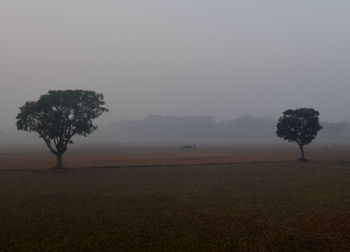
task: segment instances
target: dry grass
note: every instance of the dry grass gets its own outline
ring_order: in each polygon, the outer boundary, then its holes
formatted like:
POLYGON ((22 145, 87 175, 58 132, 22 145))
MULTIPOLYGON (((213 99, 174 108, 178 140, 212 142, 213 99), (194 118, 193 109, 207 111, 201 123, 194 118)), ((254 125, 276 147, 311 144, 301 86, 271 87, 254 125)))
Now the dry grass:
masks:
MULTIPOLYGON (((204 145, 199 145, 199 149, 197 152, 189 151, 178 151, 178 145, 136 145, 132 146, 124 145, 75 145, 67 152, 64 158, 64 162, 65 166, 71 168, 95 167, 136 166, 169 165, 187 165, 210 164, 247 163, 248 162, 268 162, 293 161, 297 159, 299 155, 298 150, 294 145, 259 145, 255 146, 251 145, 242 146, 222 145, 204 145)), ((0 146, 0 170, 23 169, 46 169, 55 166, 55 157, 49 152, 45 146, 0 146)), ((324 145, 318 145, 318 146, 307 149, 307 156, 312 160, 331 162, 345 162, 350 161, 349 155, 350 151, 350 146, 324 145)))
POLYGON ((169 148, 105 147, 100 148, 87 147, 80 153, 78 149, 73 150, 67 160, 70 167, 87 166, 105 166, 104 157, 112 158, 107 162, 119 162, 125 165, 139 164, 184 164, 192 162, 239 162, 235 164, 183 166, 96 168, 56 170, 27 170, 23 168, 38 168, 50 167, 52 161, 50 155, 38 167, 22 162, 27 159, 36 164, 45 155, 43 150, 31 149, 30 153, 24 149, 17 148, 17 154, 10 149, 3 149, 1 156, 13 155, 18 158, 7 160, 13 169, 22 169, 15 171, 3 166, 0 176, 0 251, 170 251, 350 251, 350 168, 346 147, 319 147, 309 150, 309 156, 315 161, 304 163, 291 161, 267 162, 277 156, 276 160, 292 160, 297 152, 288 153, 289 148, 273 147, 266 149, 262 147, 209 147, 196 153, 179 153, 169 148), (86 154, 89 161, 82 159, 86 154), (262 163, 254 163, 254 161, 267 161, 262 163), (92 163, 95 157, 98 163, 92 163))

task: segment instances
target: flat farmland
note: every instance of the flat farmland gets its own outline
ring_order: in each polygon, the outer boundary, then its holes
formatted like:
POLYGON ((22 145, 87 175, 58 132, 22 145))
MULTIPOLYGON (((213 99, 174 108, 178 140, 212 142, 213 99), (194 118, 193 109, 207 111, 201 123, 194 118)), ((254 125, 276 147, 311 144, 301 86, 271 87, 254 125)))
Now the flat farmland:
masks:
POLYGON ((294 161, 299 153, 294 146, 251 145, 233 146, 213 145, 203 146, 196 152, 180 152, 173 145, 131 146, 86 145, 74 147, 66 156, 66 166, 73 169, 54 170, 49 168, 53 166, 54 161, 44 148, 33 146, 1 146, 0 197, 0 251, 350 251, 350 150, 347 146, 329 145, 318 145, 307 150, 308 157, 313 161, 303 163, 294 161))
MULTIPOLYGON (((220 164, 263 162, 295 161, 299 155, 298 148, 294 145, 266 145, 260 144, 254 145, 250 144, 244 145, 221 145, 208 144, 198 145, 198 150, 195 152, 190 150, 184 151, 179 151, 179 145, 174 144, 132 145, 110 145, 87 144, 83 145, 73 145, 64 156, 64 165, 68 168, 110 167, 131 166, 150 166, 183 165, 220 164)), ((18 169, 22 170, 33 169, 47 169, 55 166, 55 158, 44 145, 16 145, 0 146, 0 170, 11 170, 18 169)), ((314 161, 331 162, 345 162, 350 161, 350 146, 344 145, 319 144, 314 147, 306 148, 306 153, 307 157, 314 161)))

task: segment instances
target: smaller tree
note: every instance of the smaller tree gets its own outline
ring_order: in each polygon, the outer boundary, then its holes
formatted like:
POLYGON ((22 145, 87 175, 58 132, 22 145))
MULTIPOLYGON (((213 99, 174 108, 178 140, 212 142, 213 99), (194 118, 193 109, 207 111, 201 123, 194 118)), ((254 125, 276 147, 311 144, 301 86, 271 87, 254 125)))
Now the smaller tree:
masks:
POLYGON ((72 144, 72 136, 79 135, 86 137, 98 128, 93 124, 93 120, 109 110, 102 106, 105 104, 103 94, 98 94, 93 91, 83 90, 51 90, 46 94, 41 96, 38 101, 31 101, 27 102, 20 108, 20 112, 17 116, 17 128, 21 130, 38 133, 40 138, 42 138, 51 152, 56 156, 56 168, 62 168, 62 158, 67 149, 68 144, 72 144))
POLYGON ((286 110, 280 118, 277 124, 277 130, 276 132, 277 136, 289 142, 294 142, 298 144, 301 154, 300 161, 306 161, 304 151, 304 146, 310 144, 314 140, 318 133, 322 128, 319 122, 319 117, 320 113, 312 108, 301 108, 293 110, 286 110))

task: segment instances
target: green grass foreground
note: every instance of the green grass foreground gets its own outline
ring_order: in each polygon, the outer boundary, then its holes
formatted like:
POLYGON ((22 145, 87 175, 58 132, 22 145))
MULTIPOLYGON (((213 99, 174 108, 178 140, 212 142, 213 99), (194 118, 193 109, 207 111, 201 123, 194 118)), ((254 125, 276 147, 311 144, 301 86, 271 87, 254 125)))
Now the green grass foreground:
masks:
POLYGON ((85 251, 268 251, 350 251, 350 165, 339 163, 316 163, 282 162, 280 163, 265 163, 210 166, 108 168, 102 169, 81 169, 22 171, 0 171, 0 251, 85 251))

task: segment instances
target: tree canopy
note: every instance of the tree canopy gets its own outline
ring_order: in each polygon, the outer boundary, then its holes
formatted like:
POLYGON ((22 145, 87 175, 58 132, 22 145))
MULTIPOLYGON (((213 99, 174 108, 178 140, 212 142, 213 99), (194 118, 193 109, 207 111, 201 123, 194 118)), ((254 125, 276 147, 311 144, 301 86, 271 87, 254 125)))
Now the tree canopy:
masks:
POLYGON ((296 142, 300 148, 301 154, 301 160, 305 160, 303 147, 308 144, 309 144, 314 140, 318 133, 322 128, 319 122, 320 113, 316 110, 312 108, 301 108, 293 110, 286 110, 280 118, 277 124, 277 129, 276 133, 278 137, 282 138, 290 142, 296 142))
POLYGON ((87 136, 98 128, 93 124, 93 120, 97 118, 109 110, 104 107, 105 103, 103 94, 99 94, 93 91, 83 90, 51 90, 46 94, 41 96, 38 101, 28 101, 20 108, 20 112, 17 116, 17 128, 21 130, 38 133, 40 138, 42 138, 50 150, 57 158, 56 168, 62 168, 62 155, 66 152, 68 144, 72 144, 72 137, 76 135, 87 136))

